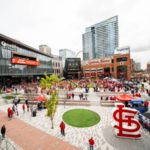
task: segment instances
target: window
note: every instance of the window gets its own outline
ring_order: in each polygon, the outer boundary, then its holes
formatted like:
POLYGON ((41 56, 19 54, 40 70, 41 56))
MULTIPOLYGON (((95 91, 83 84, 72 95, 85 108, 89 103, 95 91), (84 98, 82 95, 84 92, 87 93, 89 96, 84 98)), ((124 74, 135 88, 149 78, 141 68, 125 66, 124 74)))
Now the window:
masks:
POLYGON ((112 67, 112 72, 114 72, 114 67, 112 67))
POLYGON ((123 62, 127 61, 127 57, 123 57, 121 58, 117 58, 117 62, 123 62))
POLYGON ((57 61, 56 63, 56 68, 57 66, 57 61))
POLYGON ((112 63, 114 63, 114 59, 112 59, 112 63))
POLYGON ((58 63, 58 67, 60 67, 60 63, 58 63))

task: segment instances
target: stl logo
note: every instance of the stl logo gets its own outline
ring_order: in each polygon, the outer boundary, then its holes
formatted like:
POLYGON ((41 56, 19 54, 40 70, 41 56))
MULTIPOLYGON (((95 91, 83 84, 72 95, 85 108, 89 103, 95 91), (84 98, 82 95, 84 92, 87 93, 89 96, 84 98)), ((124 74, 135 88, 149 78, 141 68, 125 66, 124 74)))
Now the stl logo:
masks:
POLYGON ((113 128, 115 128, 115 133, 117 137, 126 138, 130 138, 137 139, 141 138, 141 134, 139 132, 140 126, 139 122, 134 119, 135 114, 136 116, 137 110, 125 107, 124 104, 116 103, 115 104, 116 107, 112 109, 112 111, 113 117, 115 121, 112 124, 113 128))

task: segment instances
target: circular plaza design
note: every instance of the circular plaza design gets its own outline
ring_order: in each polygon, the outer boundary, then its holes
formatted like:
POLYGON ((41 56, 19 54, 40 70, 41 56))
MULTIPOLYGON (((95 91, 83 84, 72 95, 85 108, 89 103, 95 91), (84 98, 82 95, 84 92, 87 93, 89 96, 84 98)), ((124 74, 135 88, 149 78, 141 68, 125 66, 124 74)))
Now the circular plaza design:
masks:
POLYGON ((95 125, 100 122, 100 116, 96 113, 93 111, 85 109, 72 109, 74 110, 70 110, 64 113, 62 119, 63 117, 64 122, 71 126, 76 127, 84 128, 85 127, 90 127, 95 125))

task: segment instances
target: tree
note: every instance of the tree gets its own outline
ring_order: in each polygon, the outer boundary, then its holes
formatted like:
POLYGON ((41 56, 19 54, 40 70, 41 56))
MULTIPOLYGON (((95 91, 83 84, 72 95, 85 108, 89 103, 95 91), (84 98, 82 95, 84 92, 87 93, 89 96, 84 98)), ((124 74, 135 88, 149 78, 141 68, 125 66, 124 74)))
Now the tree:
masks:
MULTIPOLYGON (((46 116, 50 118, 52 124, 51 128, 53 129, 53 121, 55 114, 57 110, 58 100, 58 96, 56 96, 57 94, 56 90, 57 89, 53 90, 51 96, 49 98, 45 98, 45 100, 47 111, 46 116)), ((50 92, 52 88, 58 80, 58 79, 57 75, 52 75, 48 76, 45 72, 44 74, 45 78, 41 78, 41 84, 40 88, 42 88, 46 87, 46 91, 49 93, 50 92)))

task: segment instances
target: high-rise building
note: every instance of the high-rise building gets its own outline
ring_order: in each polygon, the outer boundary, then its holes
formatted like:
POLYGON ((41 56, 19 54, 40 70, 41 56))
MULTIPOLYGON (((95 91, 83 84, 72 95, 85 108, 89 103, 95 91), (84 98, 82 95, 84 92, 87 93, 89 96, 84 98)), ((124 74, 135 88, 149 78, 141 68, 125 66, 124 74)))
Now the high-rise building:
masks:
POLYGON ((51 53, 51 48, 49 46, 45 45, 39 45, 39 51, 41 51, 42 52, 50 55, 51 53))
POLYGON ((59 56, 61 56, 62 57, 63 67, 65 66, 65 62, 66 58, 75 58, 75 52, 67 49, 60 49, 59 52, 59 56))
POLYGON ((83 60, 93 59, 98 58, 110 57, 114 55, 114 49, 119 46, 119 39, 118 26, 118 16, 115 16, 111 18, 103 21, 94 25, 91 26, 85 29, 85 33, 82 35, 83 49, 83 60))

